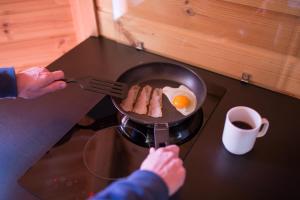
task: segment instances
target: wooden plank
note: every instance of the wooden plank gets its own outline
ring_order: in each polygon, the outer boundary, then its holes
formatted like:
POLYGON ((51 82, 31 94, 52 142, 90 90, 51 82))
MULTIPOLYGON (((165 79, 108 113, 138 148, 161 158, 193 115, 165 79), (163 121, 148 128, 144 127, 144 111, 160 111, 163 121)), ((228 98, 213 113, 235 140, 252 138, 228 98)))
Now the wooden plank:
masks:
POLYGON ((290 42, 288 54, 281 68, 280 77, 278 81, 277 82, 276 88, 279 88, 280 90, 287 91, 285 90, 292 91, 297 91, 296 93, 298 94, 300 90, 300 65, 299 61, 300 55, 300 26, 296 26, 294 30, 294 32, 290 42), (292 56, 288 56, 291 55, 296 55, 296 57, 292 56))
POLYGON ((0 3, 0 16, 3 15, 10 15, 22 13, 28 13, 36 11, 40 11, 59 7, 64 6, 70 7, 69 2, 68 0, 1 0, 0 3))
POLYGON ((70 4, 69 0, 0 0, 0 6, 0 66, 14 66, 18 72, 19 71, 34 66, 46 66, 62 55, 76 45, 76 38, 70 4))
POLYGON ((29 13, 23 13, 4 15, 0 16, 0 42, 1 44, 13 41, 14 42, 23 40, 27 40, 35 38, 40 38, 49 37, 57 35, 64 35, 74 33, 72 18, 70 8, 65 6, 53 8, 50 9, 33 11, 29 13))
MULTIPOLYGON (((294 16, 272 12, 267 13, 262 16, 256 12, 255 8, 243 6, 222 1, 208 0, 189 1, 188 5, 181 1, 167 1, 151 0, 143 3, 136 7, 131 7, 126 15, 127 16, 137 17, 145 19, 150 19, 158 23, 164 23, 169 25, 178 26, 185 29, 199 32, 219 38, 224 38, 224 40, 231 40, 235 42, 239 42, 253 46, 268 49, 280 53, 284 53, 288 50, 291 34, 292 36, 295 24, 299 24, 299 18, 294 16)), ((100 7, 103 12, 111 13, 111 6, 108 0, 98 0, 98 7, 100 7)))
POLYGON ((97 0, 95 1, 96 3, 96 9, 97 11, 110 12, 111 14, 112 10, 112 1, 110 0, 97 0))
POLYGON ((12 66, 16 67, 18 71, 22 69, 34 66, 46 66, 65 53, 70 49, 76 44, 76 38, 74 34, 70 35, 62 35, 54 37, 47 38, 41 39, 43 40, 38 39, 28 40, 17 42, 12 42, 0 45, 0 66, 12 66))
MULTIPOLYGON (((162 23, 141 17, 127 15, 120 20, 123 28, 130 32, 133 37, 141 41, 143 41, 147 50, 191 64, 208 69, 215 72, 239 79, 242 73, 246 72, 252 75, 252 81, 256 84, 274 90, 300 97, 300 90, 295 88, 300 88, 299 77, 295 76, 300 73, 300 58, 292 55, 287 55, 266 49, 222 38, 196 31, 183 28, 173 25, 162 23), (283 65, 287 68, 293 71, 293 73, 286 75, 281 74, 283 65), (282 77, 289 87, 278 87, 277 84, 282 77), (286 62, 288 58, 295 61, 291 63, 286 62)), ((101 34, 106 37, 128 44, 128 42, 122 33, 119 32, 120 28, 112 20, 111 13, 99 11, 98 15, 101 22, 101 34)))
POLYGON ((90 36, 97 36, 99 35, 97 18, 96 18, 94 1, 92 0, 69 0, 70 2, 73 19, 75 30, 77 37, 77 41, 78 43, 84 40, 90 36))
POLYGON ((232 2, 238 4, 246 5, 247 6, 251 6, 257 8, 257 12, 262 14, 267 12, 270 11, 274 11, 282 13, 290 14, 291 15, 300 16, 300 1, 298 0, 274 0, 276 1, 264 0, 223 0, 225 1, 232 2))

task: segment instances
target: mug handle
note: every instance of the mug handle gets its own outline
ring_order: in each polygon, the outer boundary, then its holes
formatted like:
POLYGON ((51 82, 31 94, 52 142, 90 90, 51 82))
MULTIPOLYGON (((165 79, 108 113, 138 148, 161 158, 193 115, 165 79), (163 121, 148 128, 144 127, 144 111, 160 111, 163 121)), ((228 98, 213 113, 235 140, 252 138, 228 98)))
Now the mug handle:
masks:
POLYGON ((263 137, 266 133, 269 127, 269 122, 266 118, 262 118, 262 122, 259 133, 258 133, 257 137, 263 137))

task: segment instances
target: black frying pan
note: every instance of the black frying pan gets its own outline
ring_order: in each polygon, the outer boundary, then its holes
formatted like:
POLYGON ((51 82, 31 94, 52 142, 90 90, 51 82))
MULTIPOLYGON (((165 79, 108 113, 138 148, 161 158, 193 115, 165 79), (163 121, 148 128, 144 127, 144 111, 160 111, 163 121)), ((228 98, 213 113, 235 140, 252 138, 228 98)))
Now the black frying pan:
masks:
POLYGON ((147 125, 154 126, 155 144, 156 147, 160 146, 164 143, 168 144, 168 135, 166 137, 166 132, 168 133, 168 127, 173 126, 181 122, 186 119, 192 115, 200 109, 206 97, 206 86, 204 82, 201 77, 191 70, 183 66, 169 63, 164 63, 156 62, 154 63, 150 63, 139 65, 127 71, 120 76, 117 81, 125 83, 129 85, 129 87, 135 84, 139 84, 141 86, 148 84, 154 88, 162 88, 166 86, 175 87, 179 87, 180 85, 184 85, 188 87, 195 95, 197 99, 197 103, 196 108, 190 115, 184 116, 173 107, 165 95, 163 95, 162 103, 163 105, 162 112, 164 117, 156 118, 150 117, 146 115, 142 115, 136 114, 132 112, 126 112, 120 107, 121 99, 116 98, 112 97, 112 101, 115 106, 119 111, 132 120, 138 123, 147 125), (155 132, 163 132, 159 134, 155 132), (160 136, 164 136, 161 139, 160 136))

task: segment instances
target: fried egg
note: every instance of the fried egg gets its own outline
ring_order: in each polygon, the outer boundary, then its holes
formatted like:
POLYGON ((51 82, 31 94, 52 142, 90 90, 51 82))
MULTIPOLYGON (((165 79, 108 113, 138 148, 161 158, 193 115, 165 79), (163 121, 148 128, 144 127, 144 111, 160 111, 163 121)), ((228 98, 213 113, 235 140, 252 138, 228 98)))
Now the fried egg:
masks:
POLYGON ((197 101, 195 94, 188 88, 186 86, 182 85, 181 84, 178 88, 174 88, 170 87, 167 86, 163 88, 163 94, 166 95, 171 104, 175 107, 177 111, 186 116, 190 114, 196 109, 197 101))

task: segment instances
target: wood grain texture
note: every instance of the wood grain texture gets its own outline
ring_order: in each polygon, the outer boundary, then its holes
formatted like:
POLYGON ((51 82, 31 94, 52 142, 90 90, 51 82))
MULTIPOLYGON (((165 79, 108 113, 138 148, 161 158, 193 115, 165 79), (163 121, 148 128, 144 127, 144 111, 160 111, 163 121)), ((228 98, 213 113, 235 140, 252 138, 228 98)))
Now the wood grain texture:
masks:
POLYGON ((0 66, 14 66, 17 71, 34 66, 46 66, 77 44, 77 40, 71 10, 71 6, 68 0, 13 0, 9 1, 5 0, 0 0, 0 66))
POLYGON ((162 1, 154 0, 146 1, 137 7, 132 7, 126 15, 117 23, 112 20, 111 5, 108 0, 98 0, 97 4, 101 35, 127 44, 131 43, 124 36, 124 30, 137 40, 143 41, 147 50, 201 67, 219 73, 239 79, 244 71, 252 75, 251 81, 255 84, 294 96, 300 97, 300 49, 299 30, 300 22, 298 16, 279 10, 275 12, 271 9, 264 12, 257 12, 257 8, 234 2, 207 0, 174 1, 170 0, 162 1))
POLYGON ((71 7, 72 15, 73 17, 73 21, 76 32, 77 42, 79 43, 86 39, 90 36, 98 36, 99 34, 98 28, 95 8, 94 1, 92 0, 69 0, 71 7))
POLYGON ((29 67, 38 66, 46 66, 65 53, 76 43, 76 39, 75 35, 59 35, 57 36, 52 36, 51 38, 36 40, 37 39, 20 41, 16 42, 12 42, 0 45, 0 66, 14 66, 18 72, 19 71, 25 69, 29 67))
POLYGON ((74 34, 74 30, 73 26, 72 17, 70 14, 70 7, 59 7, 55 8, 50 9, 33 11, 29 12, 5 15, 0 16, 0 44, 33 39, 44 39, 47 37, 70 34, 74 34))
POLYGON ((300 9, 299 11, 300 5, 300 1, 298 0, 223 0, 226 1, 231 2, 248 6, 251 6, 257 8, 257 12, 265 12, 269 10, 278 12, 283 13, 289 14, 291 15, 300 16, 300 9))

